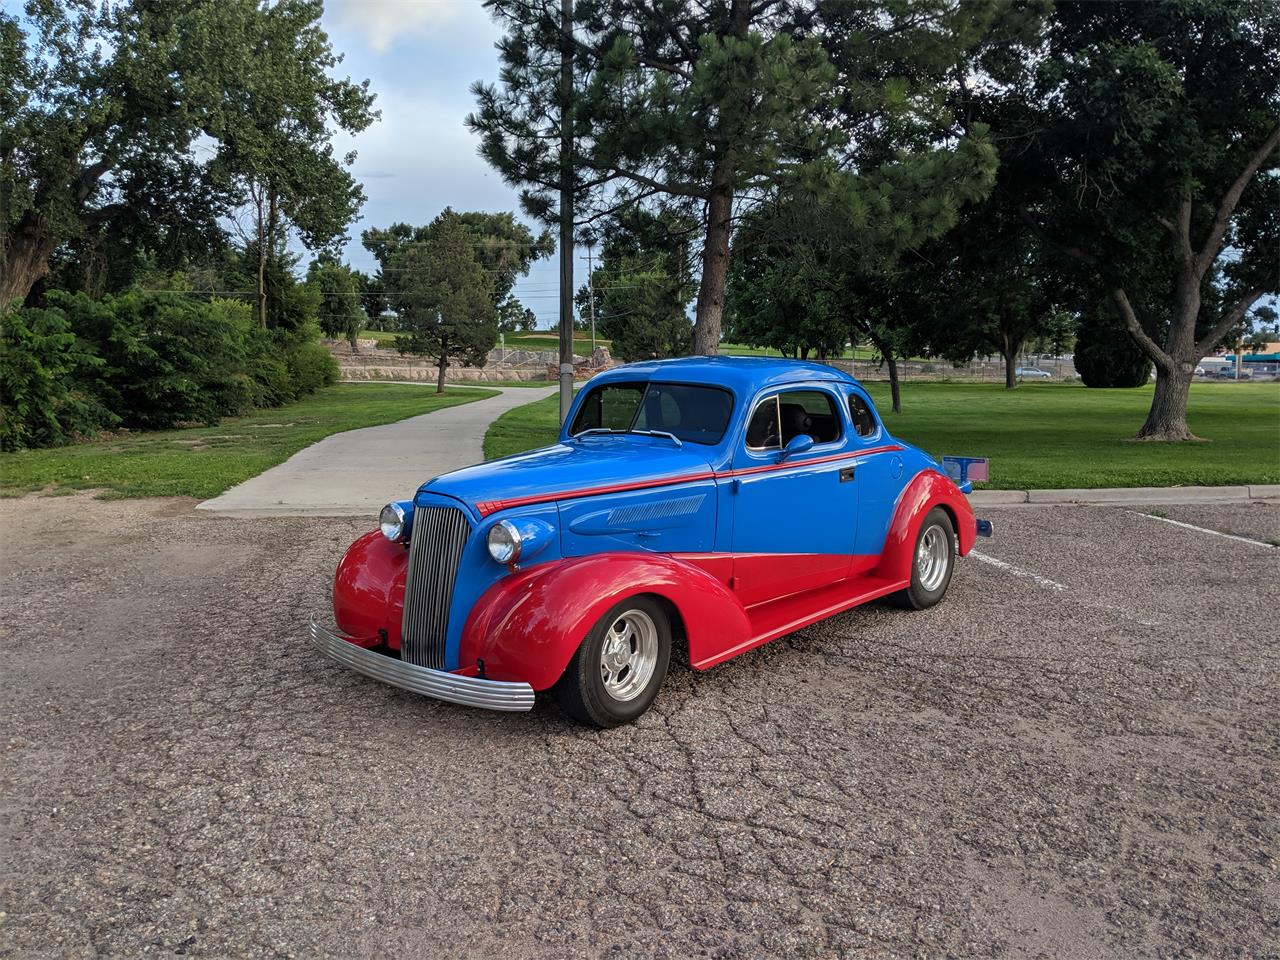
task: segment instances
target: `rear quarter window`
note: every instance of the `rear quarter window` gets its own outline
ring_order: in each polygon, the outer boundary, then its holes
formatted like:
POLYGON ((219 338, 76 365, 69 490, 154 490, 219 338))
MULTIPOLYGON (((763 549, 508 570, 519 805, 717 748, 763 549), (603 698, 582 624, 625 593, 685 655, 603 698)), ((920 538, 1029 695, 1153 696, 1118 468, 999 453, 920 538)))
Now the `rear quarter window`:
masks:
POLYGON ((874 436, 878 429, 878 424, 869 404, 858 394, 852 394, 849 398, 849 407, 850 415, 856 434, 862 437, 874 436))

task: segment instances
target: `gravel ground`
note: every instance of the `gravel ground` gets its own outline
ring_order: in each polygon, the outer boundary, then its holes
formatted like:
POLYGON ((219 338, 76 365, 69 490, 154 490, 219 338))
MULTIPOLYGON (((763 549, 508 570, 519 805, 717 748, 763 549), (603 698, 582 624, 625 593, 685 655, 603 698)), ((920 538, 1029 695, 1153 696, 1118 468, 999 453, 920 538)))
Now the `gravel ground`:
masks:
MULTIPOLYGON (((423 700, 316 661, 302 639, 307 613, 326 610, 330 572, 347 543, 371 524, 355 520, 234 520, 195 514, 189 501, 97 502, 81 496, 0 501, 6 694, 0 830, 0 956, 45 956, 878 957, 1262 957, 1280 952, 1280 688, 1274 606, 1279 553, 1176 527, 1118 507, 989 510, 998 534, 961 566, 943 606, 915 615, 875 605, 830 620, 700 675, 675 667, 653 711, 633 726, 603 733, 571 725, 549 701, 524 716, 490 714, 423 700)), ((1276 529, 1276 506, 1177 508, 1177 519, 1245 533, 1276 529)))

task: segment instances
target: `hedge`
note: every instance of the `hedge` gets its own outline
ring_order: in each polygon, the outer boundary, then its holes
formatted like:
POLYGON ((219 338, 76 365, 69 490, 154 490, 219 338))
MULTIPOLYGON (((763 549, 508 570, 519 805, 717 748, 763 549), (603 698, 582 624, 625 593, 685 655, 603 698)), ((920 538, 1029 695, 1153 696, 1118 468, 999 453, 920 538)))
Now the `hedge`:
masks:
POLYGON ((0 323, 0 450, 63 444, 118 426, 134 429, 158 429, 185 422, 215 425, 221 417, 291 402, 337 380, 337 363, 316 341, 319 332, 311 325, 288 331, 263 329, 255 323, 249 305, 233 300, 196 301, 179 294, 136 290, 99 300, 55 290, 46 296, 47 307, 11 310, 0 323))

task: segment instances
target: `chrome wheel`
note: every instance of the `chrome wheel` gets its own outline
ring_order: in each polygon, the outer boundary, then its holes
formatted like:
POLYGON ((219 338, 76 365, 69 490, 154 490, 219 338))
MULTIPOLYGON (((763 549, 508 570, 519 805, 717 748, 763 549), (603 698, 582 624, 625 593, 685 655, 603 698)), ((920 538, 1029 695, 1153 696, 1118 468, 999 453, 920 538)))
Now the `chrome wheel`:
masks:
POLYGON ((653 676, 658 658, 658 632, 653 620, 644 610, 632 609, 621 613, 608 628, 601 649, 599 666, 604 687, 609 696, 618 701, 631 701, 642 693, 653 676))
POLYGON ((928 592, 936 591, 944 580, 948 571, 951 559, 950 541, 941 527, 934 525, 928 528, 920 538, 915 559, 918 582, 922 589, 928 592))

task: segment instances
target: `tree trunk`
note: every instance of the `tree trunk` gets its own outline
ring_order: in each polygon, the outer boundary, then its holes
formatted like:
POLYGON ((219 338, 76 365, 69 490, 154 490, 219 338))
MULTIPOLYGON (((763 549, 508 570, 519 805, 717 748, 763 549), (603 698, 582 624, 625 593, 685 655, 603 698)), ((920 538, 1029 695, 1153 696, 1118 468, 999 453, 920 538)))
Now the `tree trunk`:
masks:
POLYGON ((901 413, 901 404, 899 378, 897 362, 893 352, 888 346, 887 342, 878 335, 873 328, 867 328, 866 333, 888 367, 890 380, 891 398, 891 407, 893 413, 901 413))
MULTIPOLYGON (((735 158, 731 147, 726 146, 718 151, 712 170, 707 210, 707 223, 702 256, 702 272, 696 307, 693 337, 695 354, 711 356, 718 353, 721 335, 726 281, 729 259, 729 247, 734 191, 735 158)), ((730 12, 731 30, 734 36, 744 39, 748 36, 753 13, 751 0, 732 0, 730 12)))
POLYGON ((694 353, 700 355, 716 355, 720 344, 726 280, 728 267, 733 193, 729 180, 731 169, 728 162, 723 159, 717 162, 713 174, 713 184, 708 206, 708 219, 703 251, 703 267, 696 309, 694 332, 694 353))
POLYGON ((20 223, 6 249, 3 261, 0 265, 0 311, 7 309, 11 300, 24 301, 34 285, 49 272, 49 260, 57 245, 56 238, 45 235, 32 224, 20 223))
MULTIPOLYGON (((268 325, 267 318, 267 305, 265 279, 266 257, 265 246, 260 239, 257 278, 257 295, 260 325, 262 329, 266 329, 268 325)), ((260 230, 259 237, 263 236, 260 230)))
POLYGON ((1152 403, 1145 423, 1137 435, 1138 440, 1183 441, 1198 439, 1190 431, 1186 422, 1186 410, 1192 376, 1183 369, 1183 365, 1178 365, 1171 375, 1162 370, 1158 372, 1152 403))
POLYGON ((268 212, 265 231, 265 243, 260 245, 259 284, 260 310, 260 321, 263 328, 268 326, 268 303, 265 279, 265 268, 269 256, 274 253, 274 243, 278 227, 279 213, 279 197, 274 187, 268 187, 268 212))
MULTIPOLYGON (((1196 363, 1213 343, 1195 342, 1195 327, 1201 309, 1200 280, 1194 265, 1189 262, 1183 265, 1175 286, 1173 312, 1163 347, 1156 343, 1142 326, 1122 288, 1113 288, 1112 295, 1132 338, 1155 364, 1157 379, 1147 418, 1135 440, 1181 441, 1196 440, 1186 424, 1186 408, 1196 363)), ((1241 317, 1253 299, 1246 298, 1223 322, 1238 311, 1241 317)))
POLYGON ((447 355, 443 354, 438 358, 438 368, 437 393, 441 394, 445 392, 445 381, 446 371, 448 364, 447 355))
POLYGON ((891 401, 891 409, 893 413, 901 413, 901 408, 900 385, 898 371, 897 362, 892 352, 888 352, 885 357, 889 372, 890 379, 891 401))
POLYGON ((1005 366, 1005 388, 1010 390, 1017 388, 1016 361, 1016 354, 1009 351, 1007 347, 1002 352, 1005 366))

